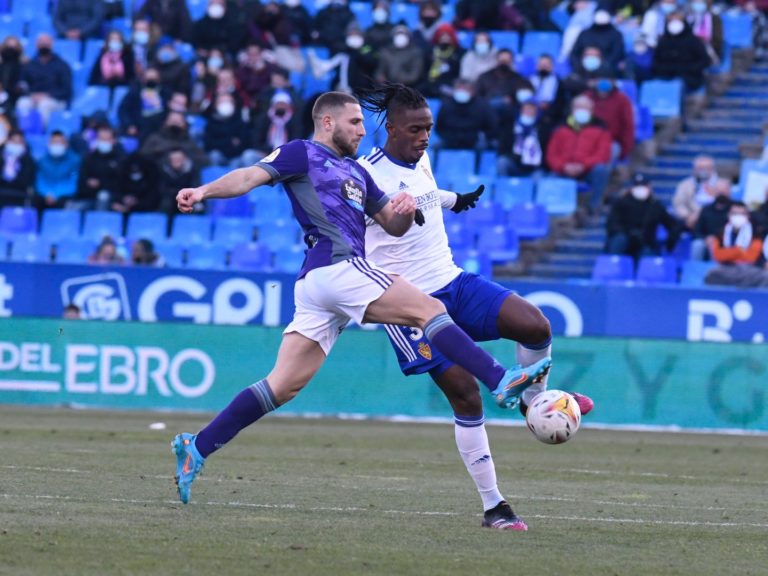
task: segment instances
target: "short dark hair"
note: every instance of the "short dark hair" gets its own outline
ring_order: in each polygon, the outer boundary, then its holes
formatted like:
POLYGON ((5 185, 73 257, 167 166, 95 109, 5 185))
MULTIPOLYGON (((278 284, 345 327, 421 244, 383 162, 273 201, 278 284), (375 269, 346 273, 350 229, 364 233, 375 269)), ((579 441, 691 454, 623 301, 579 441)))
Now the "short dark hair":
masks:
POLYGON ((321 94, 317 99, 312 109, 312 115, 313 121, 317 122, 325 114, 331 110, 341 108, 348 104, 359 104, 358 99, 348 93, 336 91, 332 91, 321 94))
POLYGON ((387 118, 400 111, 407 109, 416 110, 430 106, 424 97, 417 89, 398 83, 386 82, 372 88, 359 90, 358 94, 362 108, 375 114, 380 117, 385 114, 387 118))

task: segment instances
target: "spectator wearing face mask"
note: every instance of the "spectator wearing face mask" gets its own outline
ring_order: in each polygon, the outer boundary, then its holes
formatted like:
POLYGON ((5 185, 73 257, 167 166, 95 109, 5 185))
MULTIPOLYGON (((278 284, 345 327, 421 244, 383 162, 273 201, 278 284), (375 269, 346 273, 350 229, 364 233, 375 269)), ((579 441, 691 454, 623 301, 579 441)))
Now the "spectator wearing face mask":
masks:
POLYGON ((693 237, 691 242, 690 255, 690 260, 701 261, 710 260, 711 256, 708 246, 707 238, 719 234, 727 222, 730 208, 733 201, 731 196, 732 192, 730 183, 726 180, 719 180, 713 186, 713 200, 701 208, 693 228, 693 237))
POLYGON ((22 205, 32 196, 35 179, 36 165, 28 150, 24 134, 17 130, 12 130, 9 135, 8 139, 0 149, 0 162, 2 166, 0 173, 0 206, 22 205))
POLYGON ((332 85, 336 90, 356 92, 362 89, 370 88, 372 84, 371 80, 374 76, 378 65, 378 57, 370 45, 366 44, 364 33, 355 21, 346 30, 345 48, 328 60, 323 60, 318 57, 314 50, 309 49, 307 53, 313 74, 317 79, 333 70, 337 70, 332 85))
POLYGON ((152 159, 162 158, 172 150, 181 149, 192 162, 196 171, 208 164, 207 154, 201 149, 190 135, 188 123, 185 115, 177 112, 169 112, 160 130, 148 136, 140 150, 142 154, 152 159))
POLYGON ((410 30, 405 25, 398 25, 393 28, 391 44, 381 50, 378 68, 376 72, 376 77, 379 82, 388 81, 414 87, 423 81, 425 77, 425 57, 423 51, 413 43, 410 30))
POLYGON ((728 221, 718 235, 709 236, 706 240, 713 260, 719 264, 706 274, 705 283, 711 285, 722 285, 744 287, 768 287, 768 272, 765 268, 766 259, 763 248, 763 239, 756 235, 751 222, 747 206, 743 202, 733 201, 729 209, 728 221))
POLYGON ((592 26, 581 32, 575 42, 570 57, 572 69, 576 67, 581 60, 587 47, 594 47, 599 49, 605 66, 615 75, 621 75, 625 66, 625 46, 622 34, 612 23, 610 13, 602 8, 595 11, 592 26))
POLYGON ((154 60, 152 62, 153 67, 157 68, 160 76, 160 85, 164 88, 171 92, 178 92, 190 94, 191 88, 191 79, 190 68, 186 63, 182 61, 174 42, 170 37, 163 37, 158 42, 154 60))
POLYGON ((442 4, 435 0, 426 0, 419 5, 419 16, 418 23, 413 33, 412 39, 415 44, 420 47, 426 52, 431 45, 431 41, 437 28, 442 22, 442 4))
POLYGON ((89 79, 89 85, 118 86, 128 85, 135 77, 135 65, 133 51, 130 45, 125 43, 122 33, 118 31, 112 31, 108 33, 100 54, 92 67, 89 79))
POLYGON ((652 49, 656 47, 659 39, 665 32, 667 17, 678 10, 678 0, 659 0, 652 5, 645 13, 643 17, 640 30, 648 46, 652 49))
POLYGON ((241 165, 241 157, 249 144, 250 134, 249 126, 243 121, 242 116, 238 111, 235 101, 231 94, 223 93, 216 96, 213 105, 209 110, 203 138, 204 148, 212 165, 229 165, 233 167, 241 165))
POLYGON ((51 133, 45 154, 38 162, 35 187, 37 195, 36 204, 40 209, 49 208, 62 208, 76 194, 78 185, 78 177, 81 161, 79 156, 71 149, 64 133, 57 130, 51 133))
POLYGON ((121 184, 119 170, 123 155, 122 151, 117 144, 116 134, 112 126, 102 125, 96 131, 96 138, 93 144, 93 148, 83 159, 79 173, 77 193, 75 199, 80 208, 89 209, 108 210, 114 197, 118 194, 121 184))
POLYGON ((529 78, 533 92, 533 97, 538 105, 542 122, 550 126, 554 126, 564 121, 568 111, 566 92, 563 84, 555 72, 555 65, 553 57, 548 54, 542 54, 538 59, 535 72, 529 78))
POLYGON ((672 206, 675 216, 683 222, 687 229, 693 230, 703 207, 707 206, 713 202, 722 186, 728 183, 720 178, 716 170, 715 161, 711 156, 699 155, 693 160, 692 174, 677 184, 672 200, 672 206))
POLYGON ((635 131, 634 114, 631 101, 622 91, 617 88, 615 80, 611 75, 596 78, 591 84, 587 94, 594 102, 594 116, 603 122, 610 133, 612 138, 612 160, 626 160, 634 148, 635 142, 635 131))
POLYGON ((448 149, 484 149, 496 138, 497 126, 497 116, 492 108, 484 98, 475 95, 473 84, 462 79, 457 79, 454 83, 452 96, 445 96, 436 120, 435 129, 441 140, 441 147, 448 149))
POLYGON ((660 38, 653 57, 653 72, 655 77, 666 80, 681 78, 685 85, 687 92, 696 92, 703 87, 705 80, 704 72, 712 64, 704 43, 693 34, 690 27, 685 21, 682 13, 674 12, 668 18, 665 32, 660 38))
POLYGON ((284 0, 283 9, 284 16, 289 23, 294 34, 301 45, 306 45, 310 43, 312 38, 312 32, 315 26, 314 19, 307 9, 300 0, 284 0))
POLYGON ((0 48, 0 84, 4 88, 5 98, 2 98, 2 93, 0 93, 0 105, 8 110, 12 110, 21 91, 20 85, 23 62, 23 48, 19 39, 16 36, 10 35, 4 39, 0 48))
POLYGON ((516 103, 518 91, 527 90, 533 95, 533 86, 530 81, 514 70, 514 57, 511 51, 507 49, 500 49, 497 53, 495 67, 480 75, 475 83, 477 95, 487 101, 497 112, 516 103))
POLYGON ((88 38, 96 38, 100 36, 101 28, 104 17, 104 6, 102 2, 90 0, 58 0, 53 18, 54 27, 59 36, 74 40, 80 40, 88 38))
POLYGON ((375 52, 390 44, 394 25, 390 21, 390 3, 386 0, 377 0, 373 5, 372 15, 373 19, 373 23, 365 32, 365 44, 369 45, 375 52))
POLYGON ((122 160, 120 167, 120 185, 114 196, 110 207, 114 211, 125 214, 137 212, 146 212, 156 210, 160 203, 160 196, 158 188, 160 184, 159 171, 156 162, 145 157, 137 152, 133 152, 122 160))
POLYGON ((667 211, 664 205, 653 195, 650 181, 643 174, 634 174, 630 189, 613 203, 606 224, 607 237, 605 253, 631 256, 636 260, 644 256, 660 256, 662 247, 657 238, 657 230, 660 225, 668 231, 666 247, 669 252, 673 250, 679 237, 679 224, 667 211))
POLYGON ((56 110, 63 110, 72 97, 72 74, 71 67, 53 51, 53 38, 47 34, 40 34, 36 39, 37 55, 22 67, 20 87, 24 94, 18 99, 16 107, 19 114, 34 109, 38 111, 45 124, 51 113, 56 110))
POLYGON ((711 0, 691 0, 688 5, 688 11, 686 19, 691 27, 693 34, 703 42, 706 47, 711 60, 718 64, 723 55, 723 25, 721 17, 712 11, 711 0))
POLYGON ((316 29, 313 33, 313 37, 319 44, 328 48, 333 55, 343 49, 344 43, 344 37, 342 33, 355 19, 354 13, 350 9, 346 0, 331 0, 326 7, 320 10, 315 17, 315 23, 316 29))
POLYGON ((235 71, 235 75, 236 81, 242 91, 246 93, 251 100, 258 98, 262 91, 269 86, 275 66, 266 60, 264 52, 258 44, 249 43, 238 59, 238 65, 235 71))
POLYGON ((160 34, 181 41, 188 42, 192 37, 192 24, 186 0, 145 0, 136 15, 136 19, 144 19, 148 20, 158 27, 160 34))
POLYGON ((150 54, 154 51, 157 40, 157 36, 153 34, 151 24, 149 20, 139 19, 134 21, 131 34, 131 45, 134 61, 134 70, 137 77, 140 77, 149 66, 150 54))
POLYGON ((531 99, 520 105, 518 115, 511 124, 507 122, 502 123, 499 132, 499 141, 497 163, 497 171, 500 176, 529 176, 543 169, 544 165, 544 155, 550 133, 549 125, 541 121, 541 112, 535 100, 531 99))
POLYGON ((472 49, 464 53, 461 59, 460 66, 460 77, 475 82, 481 74, 494 68, 497 64, 497 51, 493 43, 491 36, 486 32, 477 32, 474 37, 472 49))
POLYGON ((162 123, 165 111, 164 101, 166 96, 160 85, 160 78, 159 71, 155 68, 148 68, 139 82, 135 82, 129 89, 125 96, 118 106, 118 116, 120 128, 124 134, 144 140, 149 134, 157 130, 162 123))
POLYGON ((571 99, 589 89, 590 81, 602 76, 602 77, 615 76, 608 65, 607 67, 600 48, 593 46, 588 46, 584 49, 581 57, 568 75, 563 79, 562 84, 566 94, 566 99, 571 99))
MULTIPOLYGON (((158 210, 174 216, 178 213, 176 198, 178 191, 184 188, 193 188, 198 186, 200 182, 200 173, 189 156, 180 148, 171 148, 162 158, 160 165, 160 203, 158 210)), ((202 212, 203 207, 199 206, 197 212, 202 212)))
POLYGON ((242 45, 244 36, 243 26, 239 23, 236 11, 228 9, 226 0, 209 0, 205 15, 193 24, 193 44, 201 56, 206 57, 211 49, 218 48, 233 56, 242 45))
POLYGON ((421 90, 426 97, 439 97, 446 94, 450 94, 453 83, 459 76, 461 59, 465 51, 459 46, 456 32, 452 25, 446 23, 438 27, 435 34, 430 52, 425 83, 421 90))
POLYGON ((247 37, 249 42, 271 47, 282 46, 298 46, 299 42, 292 27, 291 22, 286 16, 282 6, 276 0, 272 0, 265 3, 254 15, 247 25, 247 37))
POLYGON ((287 93, 280 91, 273 95, 268 109, 257 117, 255 121, 253 142, 253 146, 261 155, 265 155, 289 141, 301 137, 301 119, 296 113, 294 102, 287 93))
POLYGON ((611 135, 601 122, 593 116, 594 102, 588 97, 583 95, 574 99, 571 106, 571 113, 564 124, 555 129, 548 143, 546 155, 546 161, 551 171, 561 176, 585 181, 590 185, 591 191, 590 209, 596 213, 601 207, 605 190, 610 174, 611 146, 611 135))

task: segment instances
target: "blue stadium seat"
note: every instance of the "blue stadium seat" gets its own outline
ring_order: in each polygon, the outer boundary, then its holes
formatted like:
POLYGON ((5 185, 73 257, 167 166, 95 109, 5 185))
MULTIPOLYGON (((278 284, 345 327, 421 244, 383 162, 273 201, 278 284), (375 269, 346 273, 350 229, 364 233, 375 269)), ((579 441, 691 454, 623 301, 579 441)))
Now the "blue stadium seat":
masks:
POLYGON ((61 38, 63 39, 55 39, 54 51, 71 66, 73 66, 80 63, 81 57, 82 43, 78 40, 67 39, 61 38))
POLYGON ((556 60, 560 51, 561 43, 561 34, 557 32, 537 31, 530 31, 525 33, 522 40, 521 54, 535 58, 537 58, 543 54, 549 54, 556 60))
POLYGON ((390 21, 394 23, 398 23, 403 20, 410 29, 415 30, 419 24, 419 8, 418 4, 395 3, 391 3, 391 14, 390 21))
POLYGON ((193 244, 203 244, 209 242, 211 238, 212 228, 212 217, 204 215, 178 215, 173 219, 171 239, 175 242, 186 245, 193 244))
POLYGON ((90 240, 80 238, 69 237, 56 240, 56 253, 55 262, 65 264, 81 264, 86 263, 88 258, 96 249, 97 243, 90 240))
POLYGON ((255 191, 252 196, 255 203, 253 207, 254 213, 254 219, 258 226, 270 223, 277 220, 283 220, 291 217, 292 209, 290 201, 282 188, 261 187, 255 191))
POLYGON ((654 134, 654 129, 653 118, 649 108, 645 106, 633 106, 633 109, 635 121, 635 138, 636 142, 640 142, 652 139, 654 134))
POLYGON ((237 244, 252 242, 254 234, 254 224, 252 219, 230 216, 228 217, 219 217, 214 220, 214 230, 213 241, 228 247, 231 247, 237 244))
POLYGON ((269 222, 265 222, 259 225, 258 230, 258 243, 267 245, 273 252, 284 248, 288 248, 299 243, 299 235, 300 229, 293 219, 280 219, 269 222))
MULTIPOLYGON (((55 27, 51 16, 39 15, 27 22, 27 34, 28 41, 34 42, 40 34, 48 34, 54 37, 56 36, 55 27)), ((54 50, 63 58, 59 52, 59 42, 62 40, 55 40, 54 50)), ((13 5, 22 5, 27 4, 24 2, 17 2, 13 5)), ((79 54, 75 59, 75 60, 79 59, 79 54)), ((67 62, 71 62, 69 59, 67 62)))
POLYGON ((229 199, 216 199, 206 200, 206 209, 208 214, 215 217, 231 216, 242 217, 250 217, 253 212, 253 205, 247 194, 242 196, 229 199))
POLYGON ((168 217, 166 213, 136 213, 130 215, 128 219, 125 236, 131 240, 135 240, 143 238, 157 242, 167 237, 168 217))
MULTIPOLYGON (((492 186, 489 178, 469 173, 459 175, 453 176, 451 180, 451 186, 449 190, 459 193, 465 193, 475 191, 482 183, 486 186, 480 201, 490 201, 492 194, 492 186)), ((447 188, 441 187, 443 189, 447 188)))
POLYGON ((680 286, 687 286, 691 287, 704 285, 704 280, 708 272, 718 264, 716 262, 708 261, 699 261, 690 260, 682 262, 680 281, 680 286))
POLYGON ((29 151, 35 161, 39 161, 47 153, 48 136, 44 134, 25 133, 25 137, 29 151))
MULTIPOLYGON (((471 50, 474 36, 472 32, 464 30, 457 30, 457 38, 460 46, 466 50, 471 50)), ((445 15, 443 15, 443 19, 445 22, 445 15)))
POLYGON ((549 216, 544 205, 527 202, 514 204, 509 213, 509 225, 517 234, 520 239, 529 240, 546 237, 549 231, 549 216))
POLYGON ((71 238, 75 238, 80 236, 81 224, 82 217, 81 212, 75 210, 53 209, 43 211, 40 233, 42 237, 54 242, 64 239, 71 238))
POLYGON ((37 234, 37 213, 35 209, 15 206, 5 206, 0 213, 0 235, 6 237, 10 237, 18 235, 37 234))
POLYGON ((110 91, 108 87, 102 86, 87 86, 80 95, 76 97, 72 105, 72 109, 75 110, 83 116, 89 116, 98 111, 108 112, 110 108, 109 100, 110 98, 110 91))
POLYGON ((505 48, 510 50, 515 54, 519 52, 520 40, 520 36, 518 32, 505 30, 490 30, 488 33, 492 39, 494 45, 497 49, 501 49, 505 48))
POLYGON ((640 105, 647 107, 654 118, 676 118, 680 116, 684 92, 684 86, 682 80, 678 79, 671 80, 649 80, 643 83, 640 90, 640 96, 639 101, 640 105))
POLYGON ((597 282, 610 283, 618 283, 630 281, 634 280, 634 264, 633 260, 630 256, 622 255, 612 255, 602 254, 597 256, 592 271, 592 280, 597 282))
POLYGON ((153 242, 156 252, 161 256, 164 261, 166 266, 172 268, 182 268, 184 264, 184 247, 177 244, 165 241, 153 242))
POLYGON ((207 120, 204 116, 196 114, 191 114, 187 116, 189 127, 190 135, 194 138, 201 138, 204 134, 207 123, 207 120))
POLYGON ((714 65, 709 68, 709 72, 713 74, 726 74, 732 72, 732 49, 731 45, 724 41, 722 49, 723 53, 720 62, 716 65, 714 65))
POLYGON ((475 233, 467 226, 465 222, 459 219, 455 219, 446 223, 445 228, 451 250, 461 250, 474 249, 475 245, 475 233))
POLYGON ((677 262, 676 258, 670 256, 666 257, 662 256, 647 256, 640 258, 637 269, 636 278, 637 283, 645 285, 668 284, 677 284, 677 262))
POLYGON ((222 269, 226 267, 227 263, 227 250, 225 246, 218 244, 205 243, 207 244, 196 244, 190 245, 187 249, 186 268, 205 270, 210 269, 222 269))
POLYGON ((575 180, 563 178, 548 177, 540 179, 537 185, 535 199, 537 204, 543 204, 546 208, 549 214, 560 215, 568 215, 573 213, 577 206, 577 184, 575 180))
POLYGON ((626 80, 617 80, 616 83, 619 90, 625 94, 629 99, 633 105, 637 104, 638 95, 638 91, 636 82, 630 78, 626 80))
POLYGON ((493 197, 495 201, 507 210, 516 204, 532 202, 534 197, 534 179, 525 177, 501 177, 496 180, 495 184, 493 197))
POLYGON ((190 15, 190 18, 194 21, 201 19, 205 15, 207 7, 207 0, 187 0, 187 3, 190 15))
POLYGON ((486 150, 481 153, 477 173, 483 176, 490 176, 494 178, 498 176, 497 167, 497 154, 495 150, 486 150))
POLYGON ((746 49, 753 47, 753 25, 752 16, 746 13, 738 14, 730 14, 722 13, 723 33, 724 41, 735 48, 746 49))
POLYGON ((306 252, 306 247, 297 244, 292 246, 279 249, 274 251, 274 266, 275 270, 288 273, 298 273, 304 263, 306 252))
POLYGON ((77 110, 56 110, 50 115, 48 126, 48 133, 57 130, 61 131, 68 137, 77 132, 79 132, 82 124, 82 117, 77 110))
POLYGON ((81 237, 98 243, 107 235, 111 236, 114 240, 122 237, 123 221, 123 215, 118 213, 103 211, 90 211, 85 213, 82 233, 81 237))
POLYGON ((10 258, 12 261, 25 262, 46 263, 51 261, 51 246, 48 241, 30 233, 29 235, 20 235, 13 238, 11 245, 11 251, 10 258))
POLYGON ((437 160, 437 167, 435 171, 443 178, 450 179, 454 176, 459 175, 464 175, 468 173, 475 173, 476 154, 475 150, 463 149, 442 149, 438 151, 437 160))
POLYGON ((104 46, 104 40, 93 38, 85 39, 85 43, 83 51, 82 65, 85 69, 90 71, 95 63, 98 59, 104 46))
MULTIPOLYGON (((11 11, 11 15, 14 19, 30 23, 39 20, 50 20, 49 11, 49 6, 50 0, 16 0, 12 2, 11 11)), ((30 38, 35 39, 36 35, 31 35, 30 38)))
POLYGON ((453 258, 456 265, 468 272, 482 275, 489 278, 492 276, 492 263, 489 255, 476 250, 462 250, 453 252, 453 258))
POLYGON ((236 245, 232 250, 230 256, 230 268, 258 271, 269 271, 272 267, 272 254, 267 246, 256 242, 249 242, 236 245))
POLYGON ((475 208, 468 210, 465 217, 467 226, 478 230, 482 227, 486 227, 498 225, 504 223, 506 219, 506 214, 503 208, 498 204, 483 196, 477 204, 475 208))
POLYGON ((519 238, 513 229, 504 225, 496 225, 494 226, 481 228, 478 235, 477 246, 478 251, 489 256, 492 262, 507 262, 516 260, 519 255, 519 238))
POLYGON ((211 182, 228 173, 231 169, 225 166, 206 166, 201 171, 201 183, 206 184, 211 182))
POLYGON ((10 248, 10 243, 7 239, 0 237, 0 261, 4 261, 8 259, 10 248))
POLYGON ((0 16, 0 39, 10 35, 16 36, 21 39, 24 35, 24 20, 15 18, 9 14, 0 16))
MULTIPOLYGON (((349 8, 353 13, 361 29, 364 30, 368 29, 374 23, 372 13, 372 8, 370 3, 362 2, 349 2, 349 8)), ((389 21, 392 21, 391 16, 389 21)))
POLYGON ((19 129, 26 135, 36 135, 43 134, 44 128, 42 117, 37 109, 33 109, 23 112, 17 111, 16 121, 19 129))

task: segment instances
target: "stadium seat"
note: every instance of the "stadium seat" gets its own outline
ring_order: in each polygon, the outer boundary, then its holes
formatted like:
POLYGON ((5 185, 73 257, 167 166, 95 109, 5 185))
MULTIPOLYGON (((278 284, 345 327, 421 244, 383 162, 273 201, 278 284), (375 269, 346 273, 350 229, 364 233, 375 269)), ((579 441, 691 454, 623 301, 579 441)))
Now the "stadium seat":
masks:
POLYGON ((638 91, 636 82, 631 79, 626 80, 617 80, 616 83, 619 90, 625 94, 632 103, 633 105, 637 105, 638 91))
POLYGON ((521 54, 535 58, 537 58, 543 54, 548 54, 556 59, 560 51, 561 41, 561 34, 557 32, 539 31, 530 31, 525 33, 522 40, 521 54))
POLYGON ((96 249, 97 243, 90 240, 79 238, 67 237, 69 238, 62 238, 56 241, 55 256, 55 262, 63 264, 83 264, 87 262, 88 258, 96 249))
POLYGON ((450 190, 459 193, 474 192, 481 184, 485 184, 485 189, 481 197, 481 201, 490 201, 492 197, 492 186, 490 180, 486 177, 473 174, 468 173, 464 174, 453 176, 450 183, 451 185, 450 190))
POLYGON ((48 241, 32 234, 20 235, 14 237, 11 243, 11 249, 10 258, 12 261, 23 262, 46 263, 51 261, 51 246, 48 241))
POLYGON ((453 252, 453 258, 456 265, 468 272, 482 275, 490 278, 492 275, 492 263, 489 256, 476 250, 457 250, 453 252))
POLYGON ((486 150, 481 153, 477 173, 482 176, 488 176, 496 178, 498 176, 497 167, 497 154, 495 150, 486 150))
POLYGON ((5 206, 0 213, 0 236, 9 237, 18 235, 37 234, 37 211, 32 208, 13 206, 5 206))
POLYGON ((107 235, 117 239, 122 237, 123 222, 123 218, 122 214, 104 211, 90 211, 85 213, 82 233, 81 237, 98 243, 107 235))
POLYGON ((56 40, 54 49, 57 54, 71 66, 79 64, 81 59, 82 43, 78 40, 66 39, 62 38, 56 40))
POLYGON ((201 19, 205 15, 208 3, 207 0, 187 0, 187 3, 190 15, 190 18, 194 21, 201 19))
POLYGON ((75 238, 80 236, 81 224, 82 217, 81 212, 75 210, 53 209, 48 209, 43 212, 40 232, 40 236, 54 243, 60 240, 70 238, 75 238))
MULTIPOLYGON (((39 20, 50 20, 49 11, 50 0, 14 0, 11 6, 11 16, 16 20, 29 23, 39 20)), ((37 36, 31 33, 30 38, 34 40, 37 36)))
POLYGON ((638 284, 648 285, 665 284, 677 284, 677 261, 675 257, 647 256, 640 258, 637 269, 636 280, 638 284))
POLYGON ((704 280, 708 272, 718 264, 711 261, 699 261, 690 260, 682 262, 680 281, 680 285, 691 287, 704 285, 704 280))
MULTIPOLYGON (((358 24, 362 30, 365 30, 374 24, 372 13, 371 4, 364 2, 349 2, 349 8, 355 16, 358 24)), ((392 21, 391 16, 389 21, 392 21)))
POLYGON ((723 38, 726 43, 738 49, 750 49, 753 45, 753 16, 747 13, 735 14, 724 13, 722 16, 723 34, 723 38))
POLYGON ((274 267, 277 271, 289 273, 298 273, 304 262, 306 254, 306 247, 297 244, 292 246, 279 249, 274 251, 274 267))
POLYGON ((449 244, 452 250, 461 250, 474 249, 475 236, 473 231, 469 229, 465 222, 458 219, 456 219, 450 222, 446 222, 445 228, 449 244))
POLYGON ((513 261, 517 259, 519 255, 519 239, 515 231, 511 228, 504 225, 497 225, 489 227, 483 227, 479 232, 477 242, 477 248, 478 252, 489 255, 492 262, 504 262, 513 261))
POLYGON ((44 131, 44 126, 42 116, 38 110, 34 109, 22 112, 17 109, 17 115, 16 120, 19 130, 23 132, 26 135, 41 135, 44 131))
POLYGON ((4 261, 8 259, 10 248, 10 244, 8 240, 4 238, 0 237, 0 261, 4 261))
POLYGON ((253 207, 252 203, 247 195, 237 197, 228 199, 213 199, 205 201, 208 214, 217 217, 225 216, 250 217, 253 211, 253 207))
POLYGON ((179 215, 173 219, 171 239, 175 242, 186 245, 193 244, 203 244, 209 242, 211 238, 212 228, 212 217, 204 215, 179 215))
POLYGON ((467 212, 465 217, 467 226, 479 230, 484 227, 494 226, 505 223, 506 218, 506 214, 503 208, 498 204, 484 197, 482 197, 475 207, 467 212))
POLYGON ((39 161, 47 153, 48 136, 44 134, 25 133, 25 137, 29 151, 35 161, 39 161))
POLYGON ((672 80, 649 80, 643 83, 640 90, 640 96, 639 101, 640 105, 647 107, 654 118, 676 118, 680 116, 684 92, 682 79, 674 79, 672 80))
POLYGON ((634 280, 634 264, 633 260, 630 256, 622 255, 612 255, 602 254, 597 256, 592 271, 592 280, 605 283, 618 283, 630 281, 634 280))
POLYGON ((633 106, 633 110, 635 119, 635 138, 636 142, 641 142, 652 139, 654 135, 654 131, 653 118, 649 108, 646 106, 641 106, 633 106))
POLYGON ((16 18, 9 14, 0 15, 0 37, 3 38, 10 35, 16 36, 20 38, 24 37, 24 21, 16 18))
POLYGON ((534 195, 534 182, 532 178, 504 177, 496 179, 494 190, 493 198, 501 207, 507 210, 511 208, 514 204, 532 202, 534 195))
POLYGON ((204 270, 211 269, 222 269, 226 267, 227 263, 227 250, 223 245, 206 243, 207 244, 195 244, 188 246, 187 250, 186 267, 188 268, 204 270))
POLYGON ((95 38, 90 38, 85 40, 83 52, 82 64, 85 69, 90 71, 95 63, 98 59, 101 53, 101 51, 104 45, 104 40, 95 38))
POLYGON ((515 54, 519 53, 520 40, 520 36, 518 32, 506 30, 490 30, 488 33, 492 39, 494 46, 498 49, 503 49, 505 48, 510 50, 515 54))
POLYGON ((165 266, 172 268, 182 268, 184 259, 184 248, 180 245, 165 241, 158 242, 153 242, 155 250, 162 258, 165 262, 165 266))
POLYGON ((273 252, 299 244, 299 235, 300 229, 293 219, 279 219, 274 221, 260 224, 258 228, 258 242, 267 245, 273 252))
POLYGON ((509 227, 514 230, 519 238, 525 240, 531 240, 546 237, 549 231, 549 216, 545 206, 529 202, 515 204, 509 211, 509 227))
POLYGON ((549 214, 558 215, 569 215, 573 213, 577 206, 577 184, 575 180, 563 178, 546 177, 539 180, 536 190, 535 199, 537 203, 545 206, 549 214))
MULTIPOLYGON (((443 178, 450 179, 454 176, 459 175, 464 175, 468 173, 475 173, 476 152, 473 150, 440 149, 438 153, 437 158, 436 178, 438 174, 443 178)), ((437 184, 441 185, 439 180, 437 184)))
POLYGON ((279 220, 283 220, 291 217, 292 209, 290 201, 282 188, 262 187, 253 192, 252 196, 255 203, 253 207, 254 215, 254 219, 257 225, 261 226, 279 220))
POLYGON ((402 21, 412 30, 417 30, 419 23, 419 7, 416 3, 411 4, 401 3, 392 3, 391 6, 392 14, 391 12, 390 22, 397 23, 402 21))
POLYGON ((230 216, 228 217, 219 217, 214 220, 214 230, 213 241, 224 246, 231 247, 237 244, 252 242, 254 237, 254 222, 249 218, 245 218, 230 216))
POLYGON ((125 236, 131 240, 135 240, 143 238, 158 242, 167 237, 168 217, 165 213, 136 213, 130 215, 128 219, 125 236))
POLYGON ((254 242, 248 242, 236 245, 232 250, 230 256, 230 268, 258 271, 269 271, 272 267, 272 255, 269 249, 266 245, 254 242))
POLYGON ((104 86, 88 86, 80 95, 76 97, 72 105, 72 109, 75 110, 83 116, 89 116, 98 111, 108 112, 110 108, 109 102, 110 96, 110 89, 104 86))
POLYGON ((75 110, 70 111, 66 110, 56 110, 50 115, 48 126, 48 133, 57 130, 61 131, 68 137, 77 132, 79 132, 82 124, 82 116, 75 110))

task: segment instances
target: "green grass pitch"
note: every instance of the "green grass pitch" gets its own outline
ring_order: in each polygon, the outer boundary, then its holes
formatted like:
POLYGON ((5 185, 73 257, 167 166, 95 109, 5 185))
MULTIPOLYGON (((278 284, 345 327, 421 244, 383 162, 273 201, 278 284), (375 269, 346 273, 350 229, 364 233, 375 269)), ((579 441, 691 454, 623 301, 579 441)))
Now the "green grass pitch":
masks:
POLYGON ((525 428, 488 427, 501 489, 531 528, 526 534, 480 529, 480 501, 455 449, 452 425, 268 418, 245 431, 225 449, 210 458, 187 507, 177 502, 169 442, 176 431, 195 431, 208 420, 206 416, 5 407, 0 407, 0 575, 275 575, 518 575, 764 575, 768 569, 768 438, 758 437, 623 432, 582 429, 570 443, 553 447, 536 442, 525 428), (159 419, 167 423, 167 431, 150 430, 147 425, 159 419))

